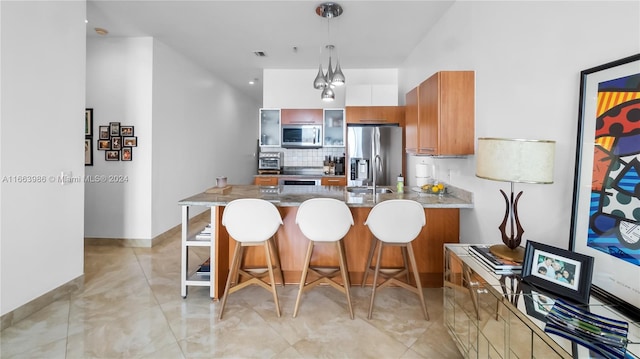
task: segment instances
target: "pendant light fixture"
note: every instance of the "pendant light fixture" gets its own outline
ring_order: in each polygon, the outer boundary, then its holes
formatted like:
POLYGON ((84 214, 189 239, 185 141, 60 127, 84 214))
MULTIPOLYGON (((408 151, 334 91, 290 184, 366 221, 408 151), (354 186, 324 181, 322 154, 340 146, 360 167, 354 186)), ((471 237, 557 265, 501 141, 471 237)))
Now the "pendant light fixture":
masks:
MULTIPOLYGON (((322 89, 321 97, 323 101, 333 101, 335 98, 335 94, 332 88, 336 86, 343 86, 345 82, 345 77, 341 69, 339 59, 336 58, 336 66, 334 71, 332 64, 332 57, 335 46, 330 44, 325 46, 329 53, 329 57, 328 68, 325 74, 322 68, 322 62, 320 62, 318 73, 314 81, 313 85, 315 89, 322 89)), ((341 15, 343 11, 341 6, 338 3, 328 2, 319 5, 316 9, 316 14, 327 19, 328 29, 328 37, 330 42, 330 20, 341 15)))

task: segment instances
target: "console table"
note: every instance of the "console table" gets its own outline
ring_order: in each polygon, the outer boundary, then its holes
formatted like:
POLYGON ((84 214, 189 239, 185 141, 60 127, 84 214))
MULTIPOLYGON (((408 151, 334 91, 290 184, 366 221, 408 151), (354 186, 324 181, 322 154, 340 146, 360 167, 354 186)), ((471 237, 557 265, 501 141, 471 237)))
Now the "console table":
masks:
MULTIPOLYGON (((592 358, 589 350, 557 335, 545 333, 544 315, 532 311, 535 290, 522 290, 519 273, 503 274, 496 274, 469 253, 469 244, 444 244, 444 323, 464 358, 592 358)), ((633 323, 607 305, 592 297, 588 306, 590 311, 596 314, 629 322, 629 339, 636 343, 640 342, 640 323, 633 323)), ((640 358, 640 344, 628 344, 627 349, 630 358, 640 358)), ((535 303, 540 303, 537 296, 535 303)))

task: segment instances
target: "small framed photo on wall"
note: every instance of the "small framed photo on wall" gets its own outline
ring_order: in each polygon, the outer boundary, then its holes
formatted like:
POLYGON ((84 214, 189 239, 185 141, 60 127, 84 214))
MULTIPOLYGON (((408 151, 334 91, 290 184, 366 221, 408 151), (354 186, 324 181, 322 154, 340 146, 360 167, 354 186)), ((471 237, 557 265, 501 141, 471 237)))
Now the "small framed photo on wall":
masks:
POLYGON ((105 160, 108 161, 119 161, 120 153, 120 151, 116 150, 107 150, 105 153, 105 160))
POLYGON ((133 136, 134 134, 134 126, 121 126, 120 129, 120 136, 124 137, 127 136, 133 136))
POLYGON ((111 149, 114 150, 120 150, 122 146, 121 137, 111 137, 111 149))
POLYGON ((137 137, 133 136, 129 137, 123 137, 123 147, 137 147, 137 137))
POLYGON ((120 136, 120 122, 110 122, 109 124, 110 132, 110 136, 120 136))
POLYGON ((132 150, 130 147, 126 147, 121 149, 121 161, 132 161, 132 150))
POLYGON ((99 126, 99 139, 104 139, 108 140, 110 137, 110 133, 109 126, 99 126))
POLYGON ((110 150, 111 148, 111 141, 108 139, 103 140, 101 139, 97 141, 98 144, 97 149, 100 150, 110 150))

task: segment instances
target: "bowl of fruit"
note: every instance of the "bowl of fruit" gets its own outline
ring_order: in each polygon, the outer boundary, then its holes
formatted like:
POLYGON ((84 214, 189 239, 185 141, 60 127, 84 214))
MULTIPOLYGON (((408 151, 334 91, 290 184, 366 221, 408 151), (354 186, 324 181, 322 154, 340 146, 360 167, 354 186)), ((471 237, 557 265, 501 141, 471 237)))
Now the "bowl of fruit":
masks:
POLYGON ((446 192, 446 188, 444 183, 440 182, 439 183, 427 184, 425 184, 419 187, 415 187, 420 191, 418 192, 437 195, 444 195, 446 192))

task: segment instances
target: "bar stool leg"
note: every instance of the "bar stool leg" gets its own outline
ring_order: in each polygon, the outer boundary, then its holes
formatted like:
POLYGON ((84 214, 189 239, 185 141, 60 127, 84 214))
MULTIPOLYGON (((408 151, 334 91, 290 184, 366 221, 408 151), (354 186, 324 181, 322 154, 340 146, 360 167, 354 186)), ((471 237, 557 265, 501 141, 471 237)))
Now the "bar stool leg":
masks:
POLYGON ((279 252, 274 238, 273 237, 268 240, 268 241, 271 247, 271 250, 274 256, 275 265, 276 265, 279 271, 281 282, 282 287, 286 286, 285 285, 285 281, 279 256, 279 252))
POLYGON ((426 320, 429 320, 429 316, 427 310, 424 296, 419 275, 416 261, 414 253, 412 248, 412 244, 408 243, 406 248, 408 253, 415 279, 416 282, 417 292, 420 300, 423 313, 426 320))
POLYGON ((237 267, 239 266, 241 253, 242 251, 242 247, 240 243, 237 243, 234 252, 231 265, 230 271, 228 275, 222 300, 219 314, 218 319, 222 319, 223 313, 226 303, 231 287, 233 281, 237 281, 237 278, 234 278, 234 273, 237 272, 237 267))
POLYGON ((299 289, 295 305, 293 316, 294 318, 297 316, 300 302, 308 274, 309 267, 312 254, 314 246, 314 242, 310 240, 305 258, 304 266, 299 285, 299 289))
POLYGON ((368 255, 367 262, 365 268, 361 285, 361 287, 365 287, 367 277, 370 270, 371 263, 377 243, 377 242, 376 238, 372 236, 369 253, 368 255))
POLYGON ((347 269, 345 251, 343 243, 344 241, 340 240, 336 242, 339 256, 340 268, 342 276, 344 289, 346 296, 351 320, 354 319, 354 315, 351 301, 350 292, 350 282, 348 273, 347 269))
POLYGON ((410 283, 409 263, 409 262, 407 258, 407 249, 404 245, 401 249, 403 260, 404 269, 406 270, 406 279, 407 283, 410 283))
POLYGON ((377 258, 377 261, 374 272, 374 277, 372 287, 372 293, 369 310, 368 313, 368 319, 372 319, 372 313, 377 285, 378 278, 380 266, 382 250, 383 248, 383 243, 380 241, 378 241, 379 247, 377 258))
POLYGON ((275 303, 277 316, 280 317, 281 315, 280 309, 279 302, 276 289, 275 277, 273 271, 273 265, 271 259, 270 244, 268 239, 264 244, 269 276, 271 285, 271 289, 275 303))

